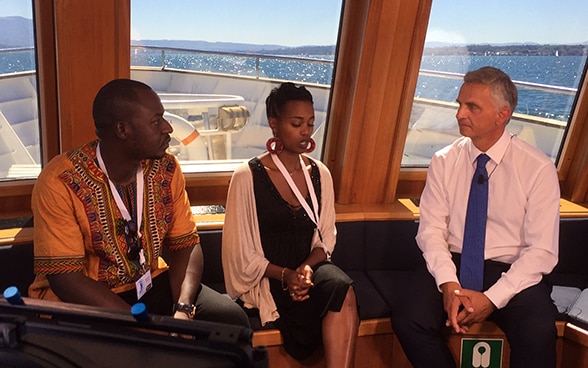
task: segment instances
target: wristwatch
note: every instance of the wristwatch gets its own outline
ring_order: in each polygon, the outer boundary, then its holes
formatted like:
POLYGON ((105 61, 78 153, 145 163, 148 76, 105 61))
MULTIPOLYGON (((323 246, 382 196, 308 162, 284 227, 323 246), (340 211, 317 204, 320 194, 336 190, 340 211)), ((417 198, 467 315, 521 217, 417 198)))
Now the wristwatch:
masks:
POLYGON ((194 317, 196 312, 196 308, 194 304, 179 303, 175 303, 173 309, 174 314, 175 312, 180 311, 186 313, 192 320, 194 317))

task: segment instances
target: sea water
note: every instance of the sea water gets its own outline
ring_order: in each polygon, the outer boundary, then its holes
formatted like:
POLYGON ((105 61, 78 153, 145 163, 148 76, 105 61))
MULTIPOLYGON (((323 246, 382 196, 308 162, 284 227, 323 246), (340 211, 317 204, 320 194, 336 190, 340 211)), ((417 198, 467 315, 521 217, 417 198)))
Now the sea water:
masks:
MULTIPOLYGON (((166 51, 163 56, 161 50, 140 50, 131 54, 131 66, 151 66, 220 73, 330 85, 333 77, 334 55, 305 55, 303 60, 298 61, 270 56, 201 53, 177 51, 166 51), (317 61, 306 60, 313 58, 317 61)), ((586 56, 460 56, 423 56, 420 68, 424 70, 464 74, 468 71, 487 65, 495 66, 510 75, 513 80, 517 81, 577 89, 580 84, 586 62, 586 56)), ((516 112, 563 121, 567 121, 575 99, 575 93, 557 93, 519 87, 519 100, 516 112)), ((425 75, 420 75, 417 82, 415 96, 430 99, 449 102, 455 101, 462 82, 461 78, 442 78, 425 75)), ((0 74, 35 70, 34 51, 0 52, 0 74)))
MULTIPOLYGON (((558 92, 519 87, 519 99, 516 112, 536 116, 563 121, 568 121, 575 98, 575 90, 579 86, 586 63, 586 56, 423 56, 420 69, 462 74, 486 65, 494 66, 504 71, 516 81, 560 87, 572 88, 571 92, 558 92)), ((223 55, 195 54, 176 52, 167 52, 164 61, 160 52, 147 49, 146 53, 133 55, 131 65, 162 66, 173 68, 224 73, 249 76, 331 85, 333 75, 334 55, 304 56, 308 58, 313 57, 326 62, 295 61, 282 59, 273 59, 269 56, 262 57, 223 55)), ((461 78, 451 79, 419 75, 415 96, 441 101, 454 102, 462 82, 461 78)))

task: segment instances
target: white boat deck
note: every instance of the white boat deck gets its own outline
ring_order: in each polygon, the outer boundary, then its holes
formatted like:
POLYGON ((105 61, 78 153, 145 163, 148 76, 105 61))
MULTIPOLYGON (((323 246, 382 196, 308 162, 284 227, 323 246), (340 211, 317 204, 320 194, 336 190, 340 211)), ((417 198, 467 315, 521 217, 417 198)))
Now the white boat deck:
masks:
MULTIPOLYGON (((184 172, 215 171, 228 171, 237 163, 257 155, 265 150, 265 142, 271 134, 265 114, 265 98, 281 81, 203 73, 190 73, 152 68, 133 68, 130 77, 145 82, 160 94, 166 110, 180 116, 183 121, 174 123, 174 139, 169 150, 181 160, 184 172), (235 129, 220 129, 216 120, 219 108, 226 105, 242 106, 247 123, 241 122, 235 125, 235 129), (200 136, 187 145, 179 143, 192 131, 192 126, 200 132, 200 136)), ((38 117, 36 113, 36 94, 34 74, 24 73, 0 78, 0 178, 35 178, 40 170, 40 155, 38 117)), ((460 136, 455 117, 457 105, 453 103, 416 99, 411 116, 402 165, 406 167, 426 167, 435 151, 451 143, 460 136)), ((553 120, 515 114, 508 127, 511 132, 540 149, 555 160, 567 123, 553 120)), ((317 85, 308 87, 313 96, 316 120, 314 136, 317 146, 312 156, 318 159, 321 153, 330 91, 328 86, 317 85)))
MULTIPOLYGON (((450 144, 460 137, 459 130, 455 116, 458 105, 454 103, 443 102, 420 99, 416 99, 412 109, 402 165, 408 167, 427 167, 431 157, 438 150, 450 144)), ((507 126, 509 131, 530 144, 537 147, 554 160, 557 156, 566 126, 565 122, 519 114, 514 114, 507 126)))

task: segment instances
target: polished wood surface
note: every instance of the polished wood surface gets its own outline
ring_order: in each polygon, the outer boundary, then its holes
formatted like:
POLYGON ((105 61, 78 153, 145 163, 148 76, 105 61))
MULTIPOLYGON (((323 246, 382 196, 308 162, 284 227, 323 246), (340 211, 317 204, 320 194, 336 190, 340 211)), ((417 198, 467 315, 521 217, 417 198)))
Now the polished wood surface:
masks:
POLYGON ((343 204, 394 203, 400 167, 421 55, 424 42, 428 17, 432 1, 424 0, 407 2, 394 0, 390 1, 368 1, 345 2, 341 41, 341 53, 338 62, 344 73, 335 73, 330 121, 324 160, 330 168, 334 177, 337 202, 343 204), (412 50, 415 52, 398 52, 398 50, 412 50), (390 88, 394 85, 402 88, 390 88))
MULTIPOLYGON (((380 368, 381 367, 408 368, 412 367, 391 327, 389 319, 384 318, 361 321, 356 348, 356 367, 380 368)), ((564 368, 583 367, 588 358, 588 332, 563 321, 556 321, 558 337, 556 345, 558 359, 556 368, 564 368)), ((301 363, 290 357, 283 348, 281 336, 278 330, 254 331, 253 346, 266 346, 269 354, 270 366, 283 367, 325 367, 320 350, 306 361, 301 363)), ((503 332, 492 322, 486 322, 473 325, 467 334, 447 334, 447 342, 456 362, 460 362, 462 338, 491 339, 498 339, 503 340, 503 351, 502 368, 509 368, 510 348, 503 332)))
POLYGON ((563 347, 561 368, 576 367, 588 367, 588 331, 586 330, 568 323, 565 329, 563 347))
POLYGON ((562 180, 561 187, 562 196, 569 199, 574 202, 584 203, 588 201, 588 160, 588 78, 584 78, 580 91, 576 108, 574 114, 571 118, 563 151, 563 155, 559 162, 559 170, 560 180, 562 180))
POLYGON ((98 1, 61 0, 54 1, 55 14, 57 65, 56 69, 58 81, 61 151, 67 151, 96 138, 91 112, 93 99, 100 87, 113 78, 129 78, 130 71, 130 0, 104 0, 98 1))
MULTIPOLYGON (((391 204, 398 198, 418 198, 424 186, 426 169, 399 167, 403 149, 432 0, 358 0, 344 2, 344 7, 328 123, 323 160, 333 173, 337 203, 344 205, 359 204, 391 204)), ((34 0, 37 40, 41 136, 43 163, 57 154, 79 145, 95 137, 90 113, 92 100, 99 87, 109 79, 130 76, 130 0, 34 0)), ((588 96, 585 91, 588 82, 585 78, 576 106, 564 149, 558 165, 562 197, 576 203, 588 203, 588 96)), ((213 174, 188 174, 187 187, 192 204, 224 204, 230 175, 220 180, 213 174)), ((0 190, 0 218, 30 212, 30 180, 2 183, 2 189, 13 188, 20 192, 0 190)))

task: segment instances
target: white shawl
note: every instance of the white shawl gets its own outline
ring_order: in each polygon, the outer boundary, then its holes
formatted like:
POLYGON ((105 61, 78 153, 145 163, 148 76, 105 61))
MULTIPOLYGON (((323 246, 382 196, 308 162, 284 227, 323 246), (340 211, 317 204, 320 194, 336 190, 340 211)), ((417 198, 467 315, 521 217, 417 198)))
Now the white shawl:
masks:
MULTIPOLYGON (((225 284, 228 294, 233 298, 241 298, 246 308, 259 308, 262 326, 279 318, 276 305, 270 292, 269 280, 263 276, 269 262, 265 257, 261 244, 252 175, 247 162, 236 168, 229 185, 222 241, 222 260, 225 284)), ((321 196, 320 229, 323 240, 322 244, 315 236, 311 249, 322 246, 329 255, 333 252, 336 241, 334 194, 332 178, 328 169, 323 163, 317 160, 313 160, 319 168, 321 187, 321 196)))

